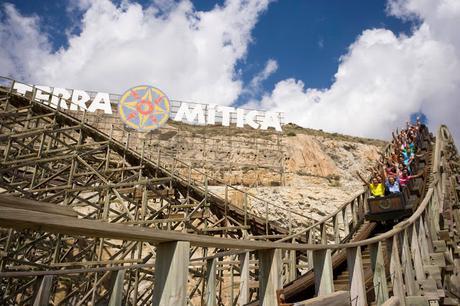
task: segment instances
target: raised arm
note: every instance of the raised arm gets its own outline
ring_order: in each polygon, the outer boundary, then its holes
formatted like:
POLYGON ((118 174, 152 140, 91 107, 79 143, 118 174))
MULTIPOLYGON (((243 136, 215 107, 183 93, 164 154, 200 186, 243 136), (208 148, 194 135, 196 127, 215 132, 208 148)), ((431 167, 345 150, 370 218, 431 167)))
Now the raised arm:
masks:
POLYGON ((415 175, 410 176, 411 179, 420 177, 421 176, 424 174, 424 170, 421 171, 415 175))
POLYGON ((424 157, 427 153, 426 151, 425 153, 415 154, 415 156, 419 158, 424 157))

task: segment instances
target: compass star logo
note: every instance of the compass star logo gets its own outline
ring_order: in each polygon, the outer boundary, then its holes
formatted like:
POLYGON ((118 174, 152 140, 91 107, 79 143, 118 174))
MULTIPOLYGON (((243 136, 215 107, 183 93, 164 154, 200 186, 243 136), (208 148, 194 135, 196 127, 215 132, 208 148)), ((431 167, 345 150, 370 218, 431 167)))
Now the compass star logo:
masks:
POLYGON ((156 129, 164 125, 167 121, 170 115, 170 102, 167 96, 160 89, 147 85, 141 85, 129 89, 121 96, 118 106, 118 111, 124 123, 130 127, 140 131, 148 131, 156 129))

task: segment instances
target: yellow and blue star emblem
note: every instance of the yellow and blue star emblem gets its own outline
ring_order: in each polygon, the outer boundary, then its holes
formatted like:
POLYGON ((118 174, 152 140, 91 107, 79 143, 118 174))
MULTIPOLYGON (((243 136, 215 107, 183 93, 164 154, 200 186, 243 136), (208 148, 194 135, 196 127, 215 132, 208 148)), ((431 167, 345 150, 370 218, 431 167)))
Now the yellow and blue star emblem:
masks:
POLYGON ((165 124, 169 118, 170 114, 170 102, 167 96, 160 89, 146 85, 142 85, 140 86, 132 87, 121 96, 118 106, 118 111, 124 123, 131 128, 141 131, 148 131, 159 128, 165 124))

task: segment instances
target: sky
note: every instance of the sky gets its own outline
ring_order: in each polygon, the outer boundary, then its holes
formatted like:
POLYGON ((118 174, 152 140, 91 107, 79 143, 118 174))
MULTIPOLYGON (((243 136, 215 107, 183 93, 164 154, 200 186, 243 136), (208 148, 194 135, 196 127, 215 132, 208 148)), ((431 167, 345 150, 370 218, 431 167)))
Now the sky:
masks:
POLYGON ((460 128, 458 118, 460 99, 460 37, 456 31, 460 22, 460 0, 280 0, 276 1, 264 0, 189 1, 185 0, 117 1, 102 0, 50 1, 0 1, 0 75, 35 84, 119 93, 134 85, 147 84, 161 88, 171 99, 228 105, 284 112, 286 120, 306 127, 360 136, 388 139, 392 129, 402 125, 415 114, 422 114, 432 129, 444 122, 459 140, 460 128))

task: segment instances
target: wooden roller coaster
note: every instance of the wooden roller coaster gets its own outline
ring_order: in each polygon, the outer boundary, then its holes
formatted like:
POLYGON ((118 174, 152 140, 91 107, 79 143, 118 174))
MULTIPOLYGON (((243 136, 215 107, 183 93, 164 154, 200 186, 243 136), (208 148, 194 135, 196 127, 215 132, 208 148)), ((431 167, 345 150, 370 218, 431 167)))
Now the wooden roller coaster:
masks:
POLYGON ((36 101, 34 86, 26 96, 13 92, 14 80, 2 78, 0 86, 0 285, 0 304, 5 305, 337 305, 457 305, 460 297, 460 205, 460 160, 448 128, 442 125, 434 138, 427 131, 423 133, 423 155, 417 162, 425 174, 397 198, 377 203, 364 192, 314 224, 306 216, 303 226, 295 229, 269 220, 268 212, 274 205, 236 188, 225 185, 224 197, 211 192, 208 183, 213 178, 176 159, 163 162, 161 156, 155 158, 130 149, 128 138, 121 141, 92 127, 83 114, 74 113, 45 101, 36 101), (387 213, 410 212, 396 224, 376 222, 371 216, 382 211, 387 213), (266 216, 257 216, 249 212, 248 203, 257 201, 266 206, 266 216), (242 207, 233 204, 227 194, 240 191, 244 202, 242 207))

